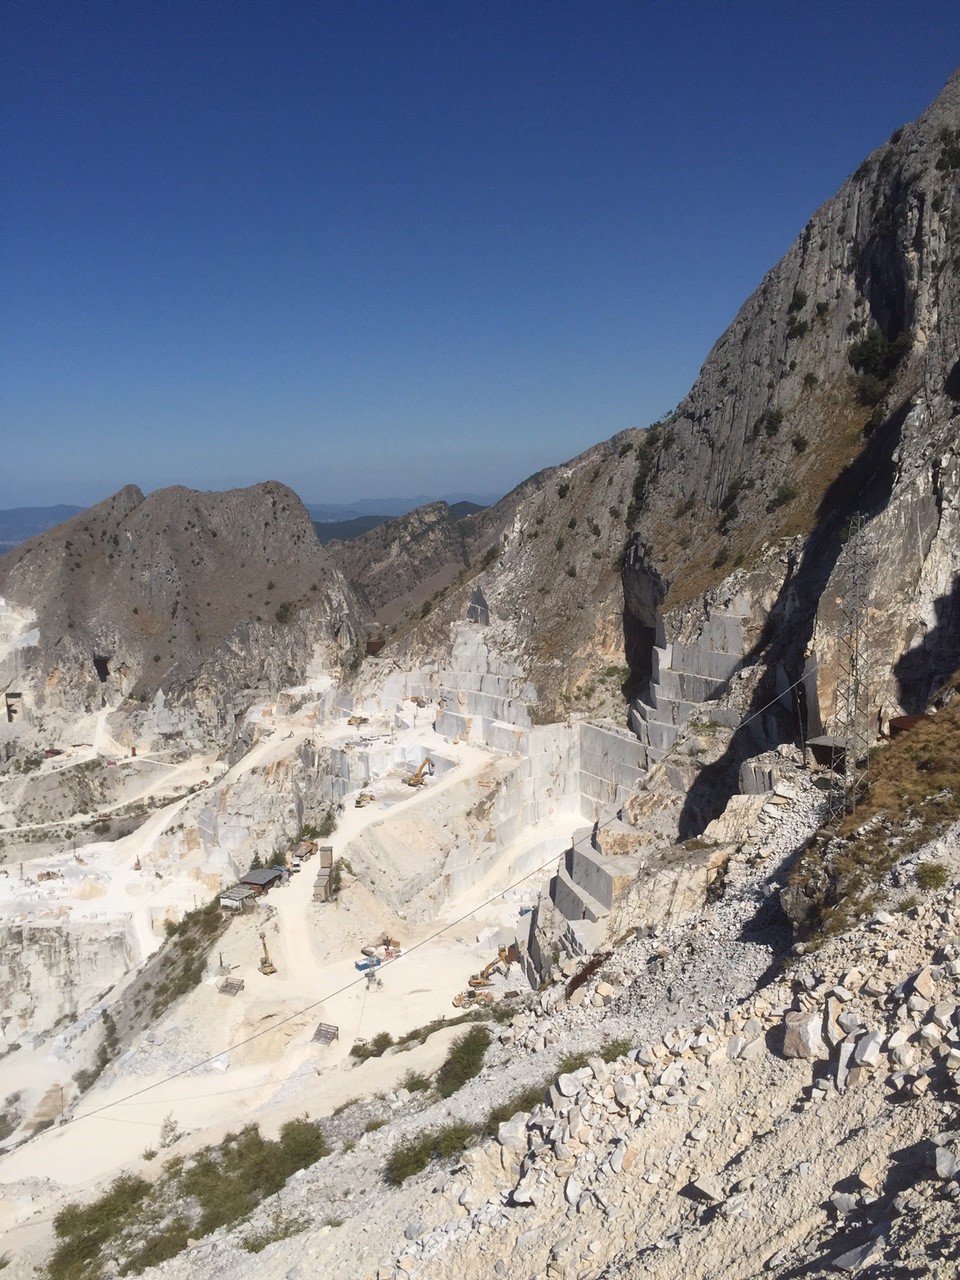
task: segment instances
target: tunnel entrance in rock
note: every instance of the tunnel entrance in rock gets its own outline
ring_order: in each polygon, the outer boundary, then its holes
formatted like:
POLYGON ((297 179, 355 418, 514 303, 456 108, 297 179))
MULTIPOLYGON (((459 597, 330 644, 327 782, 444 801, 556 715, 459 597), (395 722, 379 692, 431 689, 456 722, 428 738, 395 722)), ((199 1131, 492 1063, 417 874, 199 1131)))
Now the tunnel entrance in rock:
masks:
POLYGON ((100 683, 106 683, 110 674, 109 666, 110 658, 109 656, 94 655, 93 660, 94 666, 100 683))

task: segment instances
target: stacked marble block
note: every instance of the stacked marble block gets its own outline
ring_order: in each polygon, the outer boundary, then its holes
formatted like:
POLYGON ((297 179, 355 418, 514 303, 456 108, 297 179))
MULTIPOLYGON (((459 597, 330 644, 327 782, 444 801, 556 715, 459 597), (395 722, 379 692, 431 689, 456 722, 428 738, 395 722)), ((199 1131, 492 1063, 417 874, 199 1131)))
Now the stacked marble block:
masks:
MULTIPOLYGON (((634 700, 629 713, 629 723, 646 749, 648 764, 656 763, 670 750, 690 715, 717 694, 736 671, 743 658, 743 625, 745 617, 735 613, 719 613, 707 618, 695 643, 671 642, 654 648, 650 688, 647 694, 634 700)), ((718 708, 712 718, 727 720, 718 708)))
POLYGON ((584 828, 576 832, 571 847, 566 850, 551 888, 551 896, 556 907, 568 922, 586 921, 591 924, 601 921, 608 915, 615 901, 634 883, 643 861, 639 852, 631 854, 604 854, 603 838, 613 830, 635 835, 634 829, 616 821, 597 832, 592 828, 584 828))
POLYGON ((579 786, 582 816, 587 819, 602 820, 620 807, 637 786, 648 766, 647 748, 632 733, 610 721, 584 722, 579 723, 579 786))
POLYGON ((436 730, 444 736, 488 746, 496 750, 525 753, 528 748, 524 732, 532 726, 527 705, 536 699, 535 690, 529 684, 521 684, 516 676, 460 669, 440 672, 440 680, 442 705, 436 720, 436 730))

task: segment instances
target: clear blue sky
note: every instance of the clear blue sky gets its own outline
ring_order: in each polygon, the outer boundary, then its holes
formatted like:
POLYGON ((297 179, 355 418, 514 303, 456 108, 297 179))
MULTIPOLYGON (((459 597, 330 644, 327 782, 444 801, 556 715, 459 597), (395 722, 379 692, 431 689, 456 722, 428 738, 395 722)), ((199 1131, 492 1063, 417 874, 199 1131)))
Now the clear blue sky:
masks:
POLYGON ((646 425, 683 397, 717 335, 816 208, 897 125, 921 113, 960 60, 960 3, 607 0, 376 0, 6 0, 0 12, 0 431, 0 506, 96 501, 125 483, 218 488, 280 478, 310 501, 465 490, 497 493, 627 426, 646 425))

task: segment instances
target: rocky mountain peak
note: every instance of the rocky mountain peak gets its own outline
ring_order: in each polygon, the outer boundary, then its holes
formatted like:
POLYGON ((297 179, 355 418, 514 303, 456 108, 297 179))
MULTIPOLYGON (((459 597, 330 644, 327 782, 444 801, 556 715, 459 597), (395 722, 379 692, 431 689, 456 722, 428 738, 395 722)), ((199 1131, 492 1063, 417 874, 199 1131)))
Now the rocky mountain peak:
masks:
POLYGON ((295 492, 275 481, 226 492, 200 492, 177 486, 145 495, 128 485, 112 497, 0 558, 0 592, 14 604, 35 610, 39 626, 38 669, 47 675, 41 699, 54 704, 72 699, 95 706, 103 697, 149 699, 158 688, 186 697, 202 669, 222 651, 240 658, 245 683, 256 684, 274 661, 290 677, 311 651, 316 627, 320 641, 339 631, 343 642, 353 644, 360 628, 355 604, 330 556, 319 545, 309 516, 295 492))

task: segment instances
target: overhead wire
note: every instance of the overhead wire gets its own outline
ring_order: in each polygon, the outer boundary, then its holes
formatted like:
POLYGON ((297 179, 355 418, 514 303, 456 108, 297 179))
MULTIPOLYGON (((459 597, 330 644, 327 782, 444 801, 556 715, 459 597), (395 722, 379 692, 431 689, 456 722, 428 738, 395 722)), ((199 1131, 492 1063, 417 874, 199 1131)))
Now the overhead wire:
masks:
MULTIPOLYGON (((85 1112, 63 1119, 60 1128, 98 1115, 129 1102, 166 1084, 198 1070, 286 1024, 299 1018, 361 984, 366 984, 366 975, 362 974, 315 1001, 230 1045, 131 1093, 85 1112)), ((553 854, 550 858, 466 912, 411 945, 390 963, 397 964, 416 951, 430 944, 523 884, 556 864, 558 854, 553 854)), ((815 663, 800 678, 739 724, 736 731, 745 727, 807 678, 817 668, 815 663)), ((592 843, 597 833, 620 820, 618 811, 603 822, 594 823, 588 835, 571 841, 572 849, 583 843, 592 843)))

